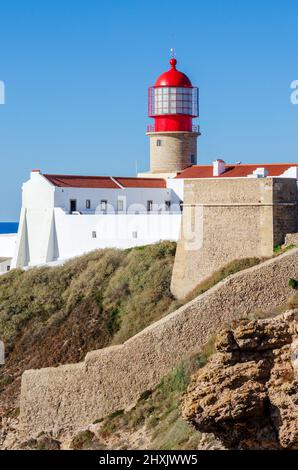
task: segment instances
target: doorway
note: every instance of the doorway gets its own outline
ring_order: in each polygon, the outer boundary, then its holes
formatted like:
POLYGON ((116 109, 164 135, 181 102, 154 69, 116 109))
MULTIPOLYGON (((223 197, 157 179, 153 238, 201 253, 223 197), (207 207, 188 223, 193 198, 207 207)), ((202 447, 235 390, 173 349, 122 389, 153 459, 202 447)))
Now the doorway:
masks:
POLYGON ((71 215, 72 213, 77 211, 77 201, 75 200, 70 200, 70 211, 71 215))

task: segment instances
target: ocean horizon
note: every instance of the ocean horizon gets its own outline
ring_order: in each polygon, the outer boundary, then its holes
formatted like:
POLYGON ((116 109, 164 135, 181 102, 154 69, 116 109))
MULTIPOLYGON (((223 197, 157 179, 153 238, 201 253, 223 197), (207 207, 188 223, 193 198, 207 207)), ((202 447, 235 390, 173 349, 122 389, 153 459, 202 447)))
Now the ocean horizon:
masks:
POLYGON ((0 222, 0 234, 6 234, 17 233, 19 224, 18 222, 0 222))

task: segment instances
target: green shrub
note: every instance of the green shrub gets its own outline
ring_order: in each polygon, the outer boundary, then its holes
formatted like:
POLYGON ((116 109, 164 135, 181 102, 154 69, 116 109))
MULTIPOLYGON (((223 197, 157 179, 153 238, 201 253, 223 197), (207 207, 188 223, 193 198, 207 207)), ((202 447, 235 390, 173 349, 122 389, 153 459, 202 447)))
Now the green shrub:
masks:
POLYGON ((0 278, 0 338, 10 345, 31 326, 29 338, 30 343, 36 337, 42 338, 46 331, 53 327, 59 327, 74 316, 84 318, 89 315, 95 319, 93 335, 105 334, 104 344, 111 343, 115 334, 114 342, 122 342, 165 314, 173 301, 170 291, 170 283, 176 244, 171 242, 165 242, 132 250, 100 250, 72 260, 59 267, 51 268, 36 268, 26 271, 14 270, 0 278))
POLYGON ((22 449, 28 451, 28 450, 47 451, 52 450, 50 451, 55 451, 60 450, 60 445, 59 441, 56 440, 49 436, 47 436, 42 434, 36 439, 32 438, 22 443, 22 449))
POLYGON ((76 434, 73 438, 71 442, 70 446, 72 450, 81 450, 88 449, 92 448, 94 441, 96 438, 93 432, 89 431, 90 430, 80 431, 77 435, 76 434))
POLYGON ((297 290, 298 288, 298 281, 296 279, 290 278, 288 283, 289 287, 295 290, 297 290))
POLYGON ((273 251, 274 251, 275 256, 280 255, 294 248, 296 248, 296 245, 292 244, 290 244, 285 246, 277 245, 275 246, 273 251))

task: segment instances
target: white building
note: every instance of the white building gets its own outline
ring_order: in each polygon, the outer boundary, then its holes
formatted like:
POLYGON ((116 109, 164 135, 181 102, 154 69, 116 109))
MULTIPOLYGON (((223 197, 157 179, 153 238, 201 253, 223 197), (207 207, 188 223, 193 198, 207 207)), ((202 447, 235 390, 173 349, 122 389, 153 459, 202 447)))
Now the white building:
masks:
POLYGON ((44 175, 38 171, 32 171, 30 178, 23 186, 22 207, 15 254, 11 267, 26 267, 58 262, 96 249, 109 247, 124 248, 154 243, 161 240, 178 240, 181 218, 180 200, 176 193, 168 186, 165 179, 149 178, 136 178, 91 177, 62 175, 44 175))
MULTIPOLYGON (((23 186, 22 206, 15 252, 11 263, 12 267, 27 267, 62 262, 67 259, 100 248, 126 248, 154 243, 163 240, 177 241, 180 231, 184 181, 188 179, 246 178, 275 177, 298 177, 298 164, 241 165, 243 164, 227 165, 221 160, 217 160, 211 165, 194 165, 178 173, 173 178, 135 177, 131 178, 117 177, 57 175, 43 174, 39 171, 33 170, 29 179, 23 186)), ((0 255, 5 256, 3 248, 0 255)))
POLYGON ((9 271, 11 266, 12 259, 15 253, 16 249, 17 235, 15 234, 0 234, 0 275, 5 273, 9 271))
POLYGON ((23 184, 22 205, 18 235, 0 238, 0 272, 6 272, 9 267, 25 267, 62 262, 67 259, 96 249, 109 247, 124 248, 153 243, 163 240, 178 240, 181 222, 181 211, 184 195, 184 181, 188 179, 247 178, 281 177, 298 178, 298 164, 271 164, 259 165, 227 164, 221 159, 217 160, 211 165, 196 165, 197 157, 197 139, 200 134, 199 126, 193 125, 193 120, 199 113, 198 89, 192 85, 188 77, 176 69, 177 59, 171 58, 171 69, 160 76, 153 87, 149 88, 148 108, 150 117, 154 119, 154 125, 149 127, 147 133, 150 143, 150 172, 132 178, 96 176, 50 175, 36 170, 31 172, 30 180, 23 184))

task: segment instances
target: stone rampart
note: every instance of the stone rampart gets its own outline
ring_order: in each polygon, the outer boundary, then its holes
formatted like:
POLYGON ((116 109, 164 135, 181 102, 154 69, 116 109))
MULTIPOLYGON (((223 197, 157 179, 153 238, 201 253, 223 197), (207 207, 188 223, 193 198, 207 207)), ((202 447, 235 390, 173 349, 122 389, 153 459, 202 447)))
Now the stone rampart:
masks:
POLYGON ((141 393, 156 386, 162 377, 185 357, 198 351, 201 346, 225 323, 259 310, 270 310, 286 301, 292 292, 288 285, 289 278, 298 278, 298 249, 295 248, 280 256, 245 271, 237 273, 218 284, 188 304, 142 331, 122 345, 91 352, 87 354, 84 362, 60 367, 26 371, 22 378, 20 413, 21 426, 28 436, 33 436, 42 432, 52 432, 56 434, 77 430, 117 410, 131 407, 138 399, 141 393))

